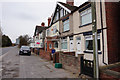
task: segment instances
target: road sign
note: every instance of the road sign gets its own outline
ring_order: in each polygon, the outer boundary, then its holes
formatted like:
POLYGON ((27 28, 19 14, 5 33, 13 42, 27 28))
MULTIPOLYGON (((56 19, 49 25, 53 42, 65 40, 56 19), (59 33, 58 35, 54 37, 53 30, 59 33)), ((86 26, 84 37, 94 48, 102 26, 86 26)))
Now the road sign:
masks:
POLYGON ((54 54, 56 52, 55 49, 52 49, 52 54, 54 54))

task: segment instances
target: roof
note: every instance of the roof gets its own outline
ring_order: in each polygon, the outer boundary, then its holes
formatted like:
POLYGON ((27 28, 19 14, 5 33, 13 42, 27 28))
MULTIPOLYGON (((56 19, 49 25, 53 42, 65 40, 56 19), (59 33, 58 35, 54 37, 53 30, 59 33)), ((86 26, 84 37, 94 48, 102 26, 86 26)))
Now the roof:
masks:
POLYGON ((72 12, 77 8, 79 8, 77 6, 73 6, 62 2, 57 2, 55 10, 53 14, 52 21, 51 19, 50 26, 51 26, 53 21, 53 17, 54 18, 57 7, 58 6, 60 6, 70 13, 72 12))
POLYGON ((36 35, 37 30, 39 34, 40 33, 42 32, 42 31, 47 29, 49 27, 45 26, 36 26, 34 34, 35 37, 36 35))
POLYGON ((72 11, 72 13, 76 11, 85 6, 88 4, 90 4, 89 0, 88 2, 87 0, 86 2, 82 4, 78 7, 72 11))
POLYGON ((72 11, 76 9, 78 7, 76 6, 72 6, 68 4, 61 2, 57 2, 61 4, 65 7, 72 11))

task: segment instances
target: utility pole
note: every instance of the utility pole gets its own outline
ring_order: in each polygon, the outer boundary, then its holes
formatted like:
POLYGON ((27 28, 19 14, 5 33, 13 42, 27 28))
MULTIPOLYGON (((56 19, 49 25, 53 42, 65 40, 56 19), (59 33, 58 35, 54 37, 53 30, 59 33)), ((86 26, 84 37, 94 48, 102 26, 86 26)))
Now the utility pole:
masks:
POLYGON ((95 0, 91 0, 94 2, 91 2, 92 12, 92 25, 93 39, 93 55, 94 61, 93 59, 94 63, 94 78, 96 78, 98 80, 99 78, 99 63, 98 54, 98 50, 97 37, 97 27, 96 22, 97 24, 96 19, 96 4, 95 0))

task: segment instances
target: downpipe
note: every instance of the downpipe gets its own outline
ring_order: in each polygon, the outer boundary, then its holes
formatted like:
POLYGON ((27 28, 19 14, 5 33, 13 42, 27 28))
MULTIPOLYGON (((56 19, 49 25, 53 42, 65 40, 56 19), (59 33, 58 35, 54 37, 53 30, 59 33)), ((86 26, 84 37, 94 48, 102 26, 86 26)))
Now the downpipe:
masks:
POLYGON ((107 65, 107 63, 105 63, 104 58, 104 38, 103 25, 103 21, 102 8, 102 1, 100 0, 100 11, 101 17, 101 21, 102 33, 102 40, 103 46, 102 44, 103 52, 103 59, 102 60, 103 64, 107 65))

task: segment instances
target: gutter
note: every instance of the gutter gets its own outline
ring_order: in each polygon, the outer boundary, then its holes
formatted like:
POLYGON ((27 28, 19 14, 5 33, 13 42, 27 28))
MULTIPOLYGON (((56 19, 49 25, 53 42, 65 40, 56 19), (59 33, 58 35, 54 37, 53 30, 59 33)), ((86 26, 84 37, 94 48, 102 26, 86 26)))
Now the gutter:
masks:
MULTIPOLYGON (((105 64, 104 57, 104 50, 105 52, 104 47, 104 34, 103 30, 102 31, 101 29, 102 33, 102 39, 103 47, 102 45, 103 51, 103 57, 102 61, 106 66, 107 64, 106 62, 105 64)), ((101 20, 101 24, 102 30, 103 28, 103 21, 102 8, 102 1, 100 0, 100 8, 101 20)))

